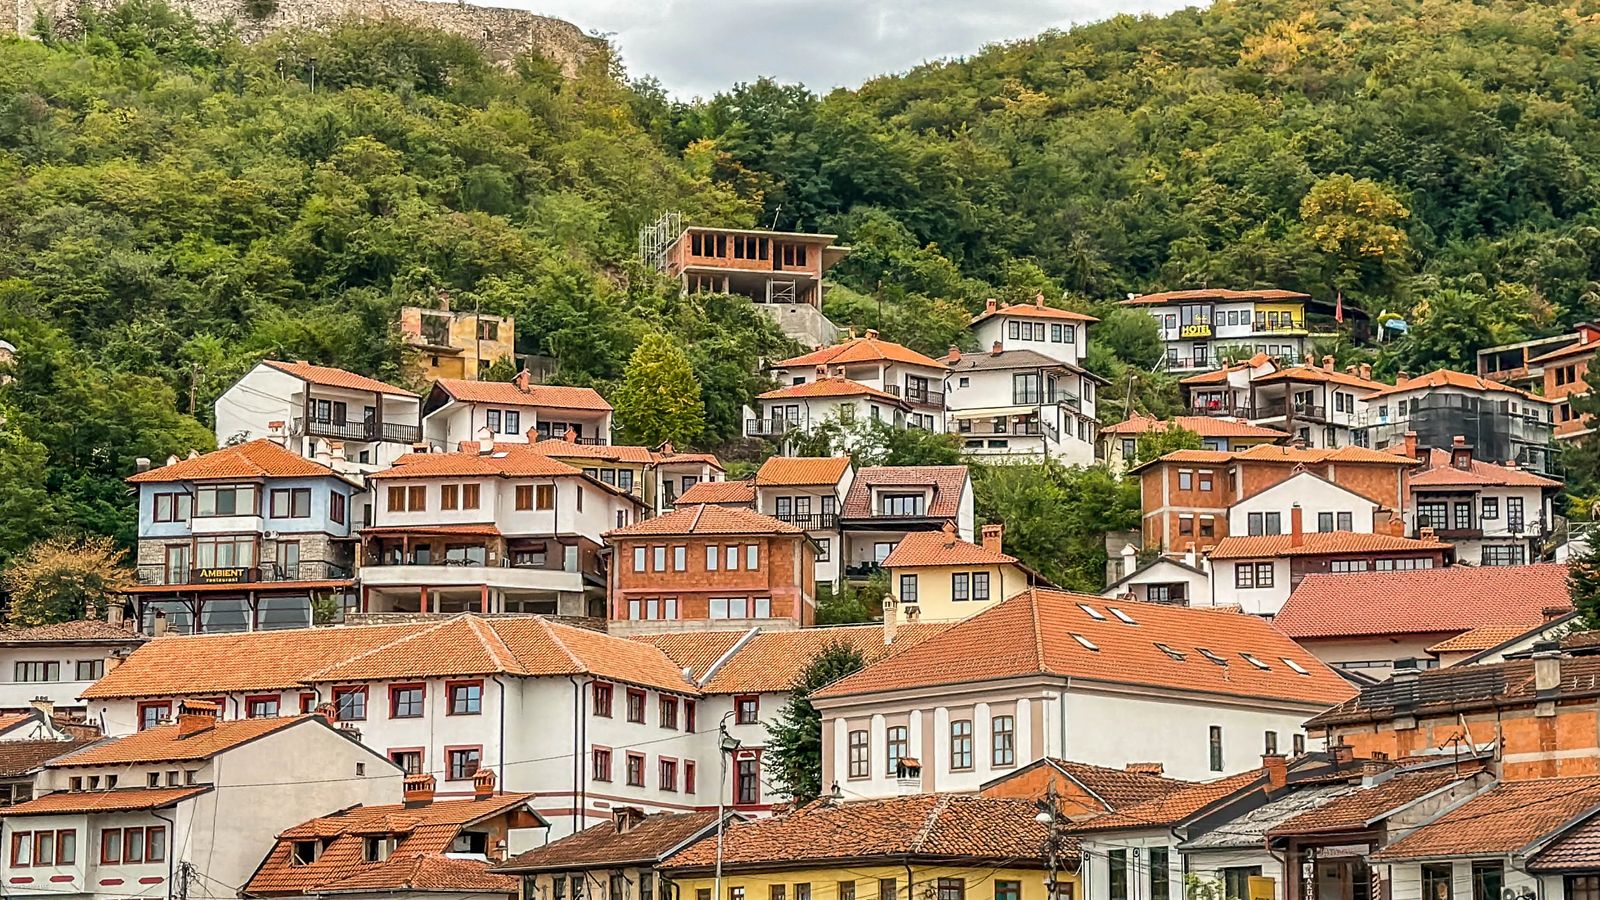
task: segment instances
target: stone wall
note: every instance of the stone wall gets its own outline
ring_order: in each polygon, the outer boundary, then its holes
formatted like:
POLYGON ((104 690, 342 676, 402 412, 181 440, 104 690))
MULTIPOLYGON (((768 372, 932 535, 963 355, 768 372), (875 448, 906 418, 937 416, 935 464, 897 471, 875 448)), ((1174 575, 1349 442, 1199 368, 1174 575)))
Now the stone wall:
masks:
MULTIPOLYGON (((394 21, 429 27, 462 36, 479 44, 496 62, 506 62, 531 49, 555 63, 569 77, 604 45, 601 40, 584 34, 577 26, 562 20, 538 15, 522 10, 427 0, 276 0, 271 14, 258 19, 249 14, 246 0, 167 0, 173 7, 185 9, 203 24, 231 23, 245 41, 255 41, 283 28, 324 28, 341 21, 394 21)), ((65 34, 74 32, 80 8, 110 9, 121 0, 0 0, 5 16, 0 28, 24 36, 31 35, 36 17, 42 13, 65 34)))

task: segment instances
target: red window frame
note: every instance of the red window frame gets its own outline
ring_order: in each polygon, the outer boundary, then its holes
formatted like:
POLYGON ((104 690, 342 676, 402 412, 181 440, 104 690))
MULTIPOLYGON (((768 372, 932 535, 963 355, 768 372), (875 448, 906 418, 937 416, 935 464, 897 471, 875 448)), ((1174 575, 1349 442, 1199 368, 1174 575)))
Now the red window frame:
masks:
POLYGON ((592 781, 612 782, 612 748, 606 746, 594 745, 591 748, 591 763, 590 772, 592 781))
POLYGON ((763 785, 761 780, 762 764, 762 752, 759 748, 736 751, 734 758, 734 764, 730 770, 733 780, 733 806, 749 807, 761 805, 763 796, 763 785), (753 763, 755 783, 755 799, 748 801, 741 799, 739 792, 740 767, 743 762, 753 763))
POLYGON ((646 704, 647 696, 644 690, 628 688, 626 698, 626 721, 643 724, 646 719, 646 704), (635 707, 638 711, 638 717, 634 717, 635 707), (637 707, 634 706, 637 700, 637 707))
POLYGON ((10 865, 14 868, 24 868, 32 865, 33 838, 31 832, 13 832, 10 853, 10 865), (25 863, 21 862, 21 851, 25 845, 29 856, 29 862, 25 863))
POLYGON ((418 753, 420 774, 426 774, 426 748, 421 746, 414 747, 392 747, 387 750, 385 754, 386 758, 392 763, 398 765, 393 756, 398 753, 418 753))
POLYGON ((683 701, 684 726, 684 732, 691 733, 695 732, 696 716, 696 702, 690 698, 683 701))
POLYGON ((318 695, 313 692, 304 692, 299 695, 299 707, 302 714, 310 713, 315 711, 317 705, 318 695))
POLYGON ((450 716, 456 716, 481 715, 482 711, 484 682, 482 679, 467 679, 446 682, 445 688, 447 704, 445 713, 450 716), (455 691, 459 688, 476 686, 478 690, 478 697, 479 709, 475 712, 455 712, 455 691))
POLYGON ((596 681, 591 683, 593 712, 597 716, 611 718, 613 714, 612 712, 613 686, 608 682, 596 681))
POLYGON ((697 763, 693 760, 683 760, 683 792, 686 794, 693 794, 697 792, 697 763))
POLYGON ((337 687, 333 689, 332 695, 336 721, 365 721, 369 712, 370 698, 367 687, 363 685, 357 686, 337 687), (343 718, 340 714, 340 700, 343 696, 357 694, 363 695, 362 713, 360 717, 343 718))
POLYGON ((476 774, 483 766, 483 760, 482 745, 454 745, 444 747, 444 776, 446 781, 471 781, 476 774), (472 772, 460 777, 452 776, 453 765, 452 758, 454 753, 472 751, 477 753, 478 757, 472 772))
POLYGON ((253 704, 259 701, 271 701, 273 705, 273 716, 260 716, 260 718, 268 718, 277 717, 281 711, 281 696, 276 694, 262 694, 260 695, 246 695, 244 705, 245 718, 258 718, 253 713, 252 708, 253 704))
POLYGON ((426 714, 427 697, 426 684, 421 682, 395 684, 389 685, 389 718, 393 719, 402 718, 424 718, 426 714), (397 713, 398 708, 399 694, 404 691, 419 691, 421 708, 415 715, 401 715, 397 713))
POLYGON ((121 862, 122 850, 122 828, 108 828, 100 830, 100 864, 117 864, 121 862), (115 836, 117 844, 115 854, 108 853, 107 836, 115 836))
POLYGON ((678 772, 680 768, 679 759, 672 757, 658 756, 658 789, 664 791, 678 792, 678 772))
POLYGON ((145 839, 143 827, 130 827, 123 830, 123 864, 144 864, 145 839), (130 850, 137 847, 139 855, 137 859, 132 858, 130 850))
POLYGON ((168 850, 165 839, 165 826, 149 826, 144 828, 144 839, 143 856, 145 864, 158 863, 166 861, 168 850), (162 853, 160 858, 154 858, 154 846, 157 835, 162 838, 162 853))
POLYGON ((679 702, 677 697, 663 694, 658 697, 658 723, 659 727, 676 730, 678 724, 679 702))
POLYGON ((141 701, 137 704, 138 730, 142 731, 155 725, 146 725, 146 709, 158 709, 163 710, 165 714, 163 718, 170 717, 172 710, 172 701, 141 701))
POLYGON ((759 724, 759 695, 755 694, 735 695, 734 699, 735 719, 736 724, 759 724), (747 719, 744 713, 744 704, 748 701, 751 706, 751 715, 747 719))
POLYGON ((645 766, 647 761, 644 753, 628 752, 625 759, 625 783, 629 786, 644 787, 646 782, 645 766), (636 761, 638 766, 638 781, 633 781, 634 765, 636 761))

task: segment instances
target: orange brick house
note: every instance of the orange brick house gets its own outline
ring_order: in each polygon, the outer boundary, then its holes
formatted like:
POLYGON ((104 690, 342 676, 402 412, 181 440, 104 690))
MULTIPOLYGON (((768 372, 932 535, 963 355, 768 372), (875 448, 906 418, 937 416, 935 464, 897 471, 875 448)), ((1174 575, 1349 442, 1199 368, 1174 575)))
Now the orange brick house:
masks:
POLYGON ((816 545, 800 527, 748 509, 704 504, 678 506, 673 512, 607 532, 604 536, 613 559, 609 575, 610 618, 613 629, 647 631, 677 628, 683 622, 752 624, 752 620, 777 620, 803 626, 815 623, 816 545))
POLYGON ((1587 393, 1588 385, 1586 378, 1589 367, 1600 347, 1600 323, 1587 323, 1577 326, 1578 338, 1577 342, 1529 360, 1529 365, 1542 367, 1542 395, 1558 404, 1553 411, 1555 436, 1557 440, 1570 440, 1588 432, 1590 428, 1588 418, 1574 412, 1571 403, 1572 396, 1587 393))

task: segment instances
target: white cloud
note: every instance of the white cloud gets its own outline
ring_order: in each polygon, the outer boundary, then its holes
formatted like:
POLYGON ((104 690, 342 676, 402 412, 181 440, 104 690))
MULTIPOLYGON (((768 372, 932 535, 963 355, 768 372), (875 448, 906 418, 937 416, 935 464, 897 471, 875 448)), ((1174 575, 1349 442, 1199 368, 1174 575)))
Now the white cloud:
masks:
POLYGON ((619 48, 630 76, 655 75, 676 97, 708 96, 735 83, 769 75, 783 82, 801 82, 821 93, 834 86, 855 86, 876 75, 899 72, 928 60, 973 54, 985 44, 1031 36, 1043 30, 1103 19, 1121 12, 1164 12, 1190 5, 1182 0, 988 0, 978 3, 949 0, 615 0, 490 0, 569 20, 585 30, 609 34, 619 48))

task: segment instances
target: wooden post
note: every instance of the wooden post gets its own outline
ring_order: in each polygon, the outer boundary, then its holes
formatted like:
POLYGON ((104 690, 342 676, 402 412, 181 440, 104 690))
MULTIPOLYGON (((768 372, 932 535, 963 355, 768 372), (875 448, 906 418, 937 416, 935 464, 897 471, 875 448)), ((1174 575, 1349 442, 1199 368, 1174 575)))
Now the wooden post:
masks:
POLYGON ((480 586, 480 611, 484 613, 490 612, 489 606, 490 604, 490 593, 488 584, 484 584, 480 586))
POLYGON ((428 612, 428 589, 424 586, 419 589, 419 612, 424 613, 428 612))

